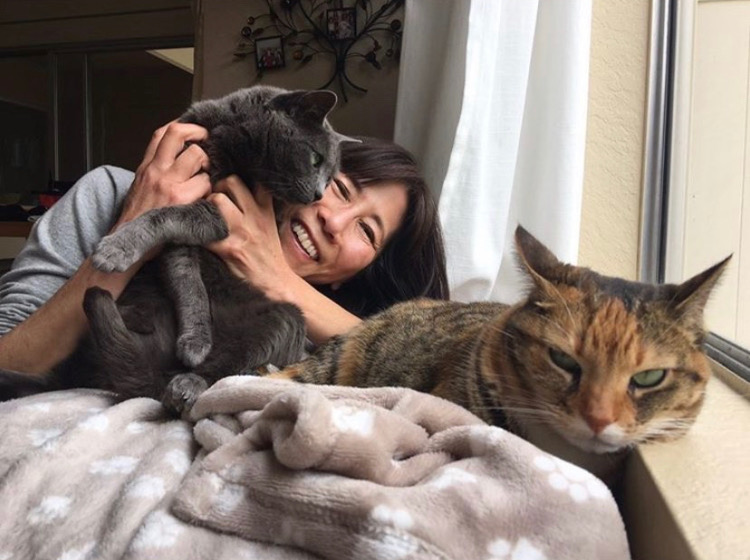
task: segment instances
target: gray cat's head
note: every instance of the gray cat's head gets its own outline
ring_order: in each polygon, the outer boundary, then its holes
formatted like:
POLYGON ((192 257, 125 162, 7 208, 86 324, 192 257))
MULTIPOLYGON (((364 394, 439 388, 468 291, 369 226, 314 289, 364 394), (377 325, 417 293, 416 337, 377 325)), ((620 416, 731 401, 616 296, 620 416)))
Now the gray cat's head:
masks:
POLYGON ((306 204, 318 200, 338 169, 340 154, 339 143, 354 140, 335 132, 328 123, 327 116, 335 105, 337 98, 332 91, 291 91, 269 86, 256 86, 235 92, 220 99, 196 103, 180 120, 202 125, 209 130, 209 138, 204 144, 211 163, 211 176, 214 181, 235 173, 250 187, 259 182, 269 189, 276 198, 289 202, 306 204))
MULTIPOLYGON (((305 193, 295 201, 304 203, 319 199, 333 176, 338 171, 340 156, 339 144, 343 141, 352 141, 352 139, 335 132, 329 124, 326 117, 335 105, 337 98, 333 92, 325 90, 319 91, 296 91, 279 93, 271 98, 265 105, 269 118, 267 142, 266 169, 268 176, 260 180, 268 186, 279 176, 284 177, 286 181, 294 181, 294 193, 305 193)), ((292 200, 294 195, 287 197, 292 200)))

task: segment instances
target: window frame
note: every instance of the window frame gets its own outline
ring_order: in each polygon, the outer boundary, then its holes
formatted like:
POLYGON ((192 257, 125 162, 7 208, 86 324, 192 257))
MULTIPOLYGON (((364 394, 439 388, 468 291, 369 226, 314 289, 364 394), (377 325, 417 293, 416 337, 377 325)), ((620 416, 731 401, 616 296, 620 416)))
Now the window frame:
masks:
MULTIPOLYGON (((673 218, 683 213, 685 193, 687 171, 690 98, 692 71, 692 42, 696 0, 681 3, 676 0, 655 0, 652 6, 650 61, 644 155, 643 189, 639 267, 639 279, 644 282, 661 283, 668 277, 674 278, 680 275, 679 267, 684 250, 682 220, 673 218)), ((745 380, 750 382, 750 350, 712 332, 706 336, 705 347, 708 356, 745 380)))

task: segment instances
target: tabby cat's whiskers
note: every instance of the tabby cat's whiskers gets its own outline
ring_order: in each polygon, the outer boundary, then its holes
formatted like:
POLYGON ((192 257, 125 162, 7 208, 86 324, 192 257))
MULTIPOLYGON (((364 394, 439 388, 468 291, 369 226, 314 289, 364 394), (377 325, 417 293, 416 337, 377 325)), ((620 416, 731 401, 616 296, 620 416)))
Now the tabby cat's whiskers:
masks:
POLYGON ((404 386, 433 393, 468 408, 485 421, 502 423, 522 436, 536 428, 550 429, 584 451, 607 452, 630 448, 637 443, 672 438, 686 431, 696 417, 710 369, 699 341, 701 310, 726 261, 718 264, 680 286, 666 285, 657 290, 642 284, 602 276, 589 270, 560 263, 550 251, 520 227, 516 232, 516 247, 532 285, 526 300, 513 307, 491 302, 460 303, 419 300, 399 304, 366 321, 295 368, 294 379, 324 383, 333 378, 356 386, 404 386), (659 376, 659 369, 678 366, 682 369, 659 376))

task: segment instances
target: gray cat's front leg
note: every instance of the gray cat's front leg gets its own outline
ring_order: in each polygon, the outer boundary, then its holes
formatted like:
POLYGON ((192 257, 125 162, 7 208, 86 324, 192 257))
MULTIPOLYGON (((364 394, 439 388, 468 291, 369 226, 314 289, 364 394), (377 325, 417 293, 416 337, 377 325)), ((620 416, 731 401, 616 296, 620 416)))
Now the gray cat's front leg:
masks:
POLYGON ((203 199, 192 204, 166 207, 149 211, 134 220, 123 225, 111 234, 104 237, 99 243, 92 257, 92 262, 97 269, 108 272, 116 271, 121 272, 126 270, 145 255, 152 248, 163 243, 191 245, 203 245, 225 238, 228 234, 228 228, 223 218, 215 206, 203 199))
POLYGON ((209 300, 206 288, 201 277, 199 257, 196 252, 197 248, 186 246, 178 246, 165 249, 161 255, 161 272, 163 283, 174 305, 177 317, 178 333, 176 344, 176 356, 186 365, 194 367, 202 363, 212 348, 211 316, 209 300))

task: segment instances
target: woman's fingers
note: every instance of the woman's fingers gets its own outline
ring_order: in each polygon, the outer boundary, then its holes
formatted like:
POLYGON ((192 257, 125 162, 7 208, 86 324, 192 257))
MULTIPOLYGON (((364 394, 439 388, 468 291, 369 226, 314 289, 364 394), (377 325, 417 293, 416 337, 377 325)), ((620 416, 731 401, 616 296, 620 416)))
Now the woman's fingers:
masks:
POLYGON ((180 195, 184 195, 185 201, 176 203, 189 203, 205 197, 211 193, 211 183, 207 173, 199 173, 182 183, 181 187, 182 187, 180 195))
POLYGON ((273 209, 273 198, 270 191, 264 187, 259 184, 254 195, 254 200, 257 206, 263 209, 273 209))
POLYGON ((172 122, 156 130, 145 152, 144 159, 137 171, 116 226, 133 219, 147 211, 165 206, 191 203, 207 195, 211 190, 208 174, 200 171, 209 165, 208 157, 199 145, 193 143, 185 150, 185 143, 189 141, 197 141, 208 137, 207 129, 193 124, 172 122))
POLYGON ((166 169, 172 165, 183 150, 187 142, 196 142, 208 138, 208 131, 204 128, 194 124, 173 122, 167 125, 166 130, 158 143, 153 157, 151 161, 159 166, 166 169))
POLYGON ((219 193, 213 193, 207 196, 207 200, 216 206, 220 212, 225 218, 230 226, 232 225, 228 222, 235 222, 237 218, 241 219, 242 213, 238 207, 234 203, 225 193, 221 192, 219 193))
POLYGON ((232 175, 218 182, 214 187, 214 192, 223 193, 241 210, 243 214, 258 216, 264 214, 273 213, 273 199, 269 190, 257 184, 255 191, 251 192, 247 186, 239 177, 232 175))
POLYGON ((202 170, 208 169, 209 163, 208 157, 204 150, 197 144, 191 144, 181 153, 177 157, 172 168, 177 177, 185 180, 193 176, 202 170))
POLYGON ((171 122, 170 122, 156 130, 153 134, 144 154, 142 161, 139 167, 139 170, 150 164, 153 159, 157 149, 171 122))

